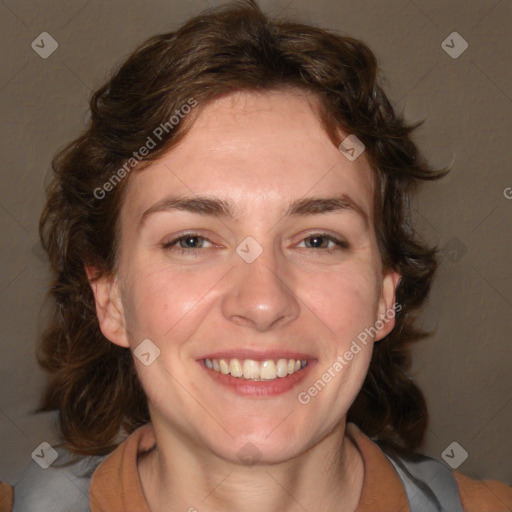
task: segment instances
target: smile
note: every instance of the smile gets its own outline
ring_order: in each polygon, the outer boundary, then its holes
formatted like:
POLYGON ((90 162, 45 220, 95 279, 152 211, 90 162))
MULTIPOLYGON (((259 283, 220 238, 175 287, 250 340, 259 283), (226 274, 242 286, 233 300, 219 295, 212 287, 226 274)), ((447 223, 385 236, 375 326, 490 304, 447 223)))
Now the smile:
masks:
POLYGON ((223 375, 230 375, 234 378, 257 381, 270 381, 286 377, 300 371, 308 365, 308 360, 290 359, 281 358, 279 359, 270 359, 262 361, 258 361, 251 359, 239 359, 235 358, 231 359, 207 359, 202 360, 207 368, 223 375))

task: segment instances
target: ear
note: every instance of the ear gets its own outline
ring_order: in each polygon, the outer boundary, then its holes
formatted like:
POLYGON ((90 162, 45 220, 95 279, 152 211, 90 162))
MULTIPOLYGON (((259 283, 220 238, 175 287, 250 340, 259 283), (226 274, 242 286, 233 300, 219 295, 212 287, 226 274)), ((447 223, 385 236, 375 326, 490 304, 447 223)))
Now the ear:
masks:
POLYGON ((95 298, 96 310, 100 328, 104 336, 113 343, 123 347, 129 347, 129 343, 126 328, 126 324, 119 286, 117 279, 112 276, 105 276, 97 277, 96 268, 85 266, 87 276, 95 298))
POLYGON ((381 340, 383 338, 392 331, 395 325, 395 315, 401 308, 400 304, 395 310, 395 301, 396 289, 399 283, 401 277, 400 274, 394 271, 390 271, 384 275, 382 283, 382 292, 379 301, 378 314, 378 318, 375 325, 377 330, 375 341, 381 340))

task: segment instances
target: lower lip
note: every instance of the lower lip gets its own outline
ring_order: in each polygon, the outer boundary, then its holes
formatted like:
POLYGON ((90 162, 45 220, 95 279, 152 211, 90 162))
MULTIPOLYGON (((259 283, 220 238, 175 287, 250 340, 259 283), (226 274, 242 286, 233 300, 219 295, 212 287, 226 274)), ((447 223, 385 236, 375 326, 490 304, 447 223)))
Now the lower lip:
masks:
POLYGON ((306 367, 285 377, 279 377, 273 380, 263 381, 257 381, 233 377, 229 374, 225 375, 206 367, 203 360, 199 362, 204 369, 213 380, 221 384, 237 394, 242 396, 261 397, 267 397, 279 395, 289 391, 299 384, 309 373, 316 361, 310 359, 306 367))

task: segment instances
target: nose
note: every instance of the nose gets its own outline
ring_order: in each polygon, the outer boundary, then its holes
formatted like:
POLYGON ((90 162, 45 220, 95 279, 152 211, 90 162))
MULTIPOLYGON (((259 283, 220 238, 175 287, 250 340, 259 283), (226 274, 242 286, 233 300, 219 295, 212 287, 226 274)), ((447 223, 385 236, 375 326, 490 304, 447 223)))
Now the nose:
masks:
POLYGON ((240 326, 246 326, 259 331, 264 331, 274 328, 280 328, 298 317, 300 310, 300 303, 293 291, 289 276, 278 267, 278 263, 275 253, 270 249, 266 249, 254 262, 248 263, 240 259, 231 273, 231 284, 222 302, 223 313, 226 318, 240 326))

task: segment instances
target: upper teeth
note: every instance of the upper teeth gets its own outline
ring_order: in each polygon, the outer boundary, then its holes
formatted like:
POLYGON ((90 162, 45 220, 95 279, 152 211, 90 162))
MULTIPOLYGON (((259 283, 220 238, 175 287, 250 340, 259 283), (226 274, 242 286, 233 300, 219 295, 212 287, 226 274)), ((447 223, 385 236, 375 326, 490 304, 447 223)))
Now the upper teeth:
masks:
POLYGON ((240 378, 262 380, 272 380, 278 377, 285 377, 307 366, 307 360, 284 359, 259 361, 248 359, 242 360, 236 359, 205 359, 205 364, 208 368, 225 375, 230 374, 234 377, 240 378))

